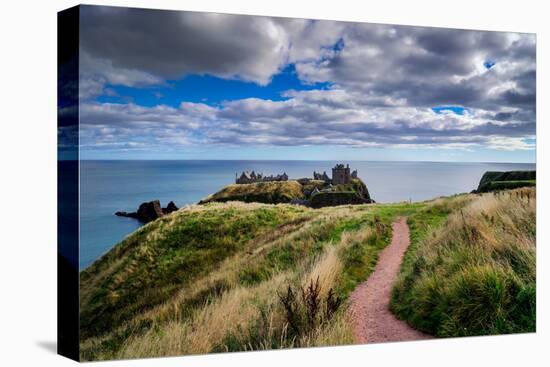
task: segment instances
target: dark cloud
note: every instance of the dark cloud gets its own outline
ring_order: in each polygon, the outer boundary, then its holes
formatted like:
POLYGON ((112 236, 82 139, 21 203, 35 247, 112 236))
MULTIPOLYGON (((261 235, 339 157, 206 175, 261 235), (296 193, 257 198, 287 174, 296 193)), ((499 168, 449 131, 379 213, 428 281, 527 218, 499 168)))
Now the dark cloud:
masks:
POLYGON ((321 64, 310 63, 299 65, 297 69, 303 78, 313 81, 331 81, 346 89, 406 99, 410 106, 433 106, 443 104, 465 105, 479 108, 512 107, 526 108, 533 105, 531 97, 534 91, 535 70, 534 35, 415 27, 372 25, 356 26, 354 31, 344 32, 345 48, 331 59, 321 64), (496 63, 489 71, 485 68, 484 63, 489 59, 496 63))
POLYGON ((354 146, 405 145, 418 146, 465 147, 480 144, 497 149, 532 149, 534 145, 527 143, 535 134, 535 97, 536 75, 534 35, 524 34, 323 21, 313 21, 200 13, 84 6, 82 12, 81 35, 81 76, 80 95, 86 99, 105 92, 105 84, 133 86, 165 83, 167 79, 178 78, 190 73, 207 74, 265 84, 288 63, 295 64, 297 75, 303 82, 328 82, 331 87, 325 90, 287 91, 283 102, 252 98, 226 102, 215 108, 203 104, 185 103, 178 107, 99 104, 88 101, 82 106, 81 121, 86 127, 86 143, 142 146, 145 130, 154 142, 180 144, 268 144, 279 145, 334 144, 354 146), (437 115, 430 108, 443 105, 462 106, 468 111, 462 116, 450 112, 437 115), (115 135, 109 128, 117 129, 115 135))
POLYGON ((303 28, 306 21, 218 14, 108 7, 96 7, 82 6, 81 43, 83 52, 89 55, 89 63, 108 61, 114 69, 144 73, 161 78, 178 78, 189 73, 207 73, 230 78, 240 78, 266 84, 272 75, 276 73, 286 60, 290 43, 288 30, 303 28))

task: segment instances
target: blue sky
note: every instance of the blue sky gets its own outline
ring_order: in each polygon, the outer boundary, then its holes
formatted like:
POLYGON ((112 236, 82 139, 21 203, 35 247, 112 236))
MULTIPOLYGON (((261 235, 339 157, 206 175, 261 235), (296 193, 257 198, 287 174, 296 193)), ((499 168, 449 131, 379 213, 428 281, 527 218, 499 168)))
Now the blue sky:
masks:
POLYGON ((182 102, 195 102, 216 106, 225 101, 249 98, 259 98, 277 101, 289 99, 282 94, 289 90, 303 90, 326 89, 330 87, 330 82, 316 83, 304 83, 298 78, 294 64, 290 64, 273 76, 270 82, 266 85, 260 85, 254 82, 232 79, 226 79, 207 74, 191 74, 176 80, 168 80, 163 84, 138 88, 116 85, 105 85, 109 92, 97 96, 96 101, 103 103, 126 103, 131 102, 144 106, 166 105, 177 107, 182 102))
POLYGON ((81 157, 85 159, 271 159, 392 160, 535 162, 535 36, 524 34, 472 31, 199 13, 122 10, 115 8, 84 7, 82 11, 80 69, 80 125, 81 157))

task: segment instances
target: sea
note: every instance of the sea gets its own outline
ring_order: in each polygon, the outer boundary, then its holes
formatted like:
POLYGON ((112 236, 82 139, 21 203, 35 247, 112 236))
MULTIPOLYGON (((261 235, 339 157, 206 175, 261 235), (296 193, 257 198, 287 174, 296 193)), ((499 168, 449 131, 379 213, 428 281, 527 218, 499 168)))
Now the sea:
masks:
MULTIPOLYGON (((194 160, 133 160, 119 161, 111 160, 99 161, 86 160, 80 162, 80 249, 79 266, 82 271, 126 236, 141 226, 136 219, 114 216, 115 211, 135 211, 141 202, 158 199, 164 207, 172 200, 179 207, 195 203, 226 185, 234 182, 236 175, 248 169, 268 175, 286 172, 290 178, 312 177, 313 171, 321 172, 326 171, 329 176, 336 161, 314 161, 194 160)), ((366 184, 372 198, 380 203, 427 200, 435 197, 471 191, 476 188, 483 173, 487 171, 535 170, 535 164, 519 163, 400 162, 379 161, 346 161, 366 184)))

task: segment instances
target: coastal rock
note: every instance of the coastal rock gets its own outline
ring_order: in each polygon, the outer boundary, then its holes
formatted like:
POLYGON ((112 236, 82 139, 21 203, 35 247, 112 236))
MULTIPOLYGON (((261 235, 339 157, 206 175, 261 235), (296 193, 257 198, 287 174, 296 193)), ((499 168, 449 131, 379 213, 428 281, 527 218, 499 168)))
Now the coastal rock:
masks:
POLYGON ((178 210, 178 208, 173 201, 170 201, 167 206, 167 207, 162 209, 162 210, 164 214, 168 214, 178 210))
POLYGON ((137 220, 137 214, 138 213, 134 212, 129 213, 125 211, 118 211, 114 213, 116 214, 114 215, 118 216, 127 217, 136 218, 137 220))
POLYGON ((145 223, 152 221, 164 215, 161 205, 159 200, 155 200, 150 202, 142 203, 139 207, 137 213, 137 218, 141 221, 145 223))
POLYGON ((311 197, 311 201, 310 205, 314 208, 320 208, 330 206, 349 205, 364 204, 373 203, 374 201, 369 198, 368 199, 361 196, 356 192, 319 192, 311 197))
POLYGON ((144 223, 148 223, 161 217, 166 214, 170 213, 178 209, 174 203, 170 202, 167 207, 163 209, 160 204, 160 200, 152 200, 154 201, 146 202, 141 204, 136 212, 131 212, 119 211, 115 212, 115 215, 125 217, 135 218, 144 223))

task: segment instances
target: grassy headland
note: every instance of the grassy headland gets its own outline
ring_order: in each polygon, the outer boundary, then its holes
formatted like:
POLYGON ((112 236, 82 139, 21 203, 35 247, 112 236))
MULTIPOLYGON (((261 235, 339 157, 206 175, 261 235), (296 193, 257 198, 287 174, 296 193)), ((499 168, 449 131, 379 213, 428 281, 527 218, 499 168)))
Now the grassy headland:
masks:
POLYGON ((352 326, 347 311, 347 298, 356 286, 367 279, 376 264, 379 252, 391 241, 391 222, 398 216, 408 216, 412 240, 392 302, 394 312, 413 326, 439 336, 485 334, 534 330, 534 274, 535 198, 533 188, 492 194, 467 194, 414 203, 351 205, 315 209, 293 205, 232 202, 197 205, 179 210, 144 226, 129 236, 81 274, 81 355, 84 360, 162 356, 213 352, 347 344, 352 343, 352 326), (314 300, 315 308, 301 299, 314 300))
POLYGON ((524 187, 529 187, 536 186, 536 171, 507 171, 505 172, 489 171, 482 176, 476 192, 480 193, 485 192, 514 189, 524 187))
POLYGON ((273 181, 244 184, 233 184, 226 186, 216 193, 212 194, 200 201, 200 205, 212 202, 226 202, 230 201, 255 202, 270 204, 290 203, 294 200, 299 200, 310 203, 315 207, 329 206, 370 202, 371 200, 367 187, 359 178, 354 178, 347 184, 330 185, 329 183, 319 180, 306 179, 282 181, 273 181))
POLYGON ((304 199, 305 197, 301 184, 294 180, 280 181, 262 182, 246 184, 232 184, 225 187, 221 190, 209 196, 201 201, 201 204, 212 202, 226 202, 230 201, 255 202, 270 204, 287 203, 295 199, 304 199))

